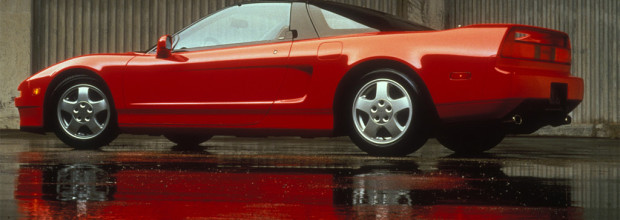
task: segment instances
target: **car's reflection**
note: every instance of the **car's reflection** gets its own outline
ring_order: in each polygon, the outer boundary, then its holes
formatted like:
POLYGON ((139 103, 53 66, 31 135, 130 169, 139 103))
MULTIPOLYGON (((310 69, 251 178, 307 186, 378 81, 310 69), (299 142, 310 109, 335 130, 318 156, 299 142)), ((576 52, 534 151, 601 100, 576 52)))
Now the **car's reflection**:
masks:
MULTIPOLYGON (((106 201, 112 199, 116 185, 114 180, 110 175, 110 173, 96 166, 88 164, 74 164, 71 165, 57 167, 60 169, 53 169, 46 177, 51 179, 46 182, 53 183, 44 185, 46 187, 53 187, 56 193, 50 193, 51 195, 56 194, 55 198, 60 201, 70 201, 74 200, 79 201, 106 201)), ((55 192, 50 189, 45 189, 44 192, 55 192)))
POLYGON ((170 219, 185 217, 295 219, 327 219, 356 217, 367 218, 476 218, 483 217, 509 219, 536 218, 559 218, 574 217, 579 214, 578 209, 571 206, 571 192, 565 180, 507 176, 501 171, 502 165, 489 160, 483 163, 476 160, 455 160, 451 158, 444 158, 422 169, 413 161, 391 160, 375 160, 337 161, 333 158, 326 166, 308 165, 302 160, 285 163, 289 159, 275 160, 264 160, 256 167, 247 162, 247 157, 233 158, 223 158, 216 155, 151 153, 147 155, 131 153, 99 153, 94 156, 71 163, 72 159, 60 159, 60 154, 47 154, 43 152, 23 152, 15 196, 18 201, 21 214, 32 217, 48 216, 72 218, 76 216, 91 217, 170 219), (135 162, 127 161, 133 157, 135 162))

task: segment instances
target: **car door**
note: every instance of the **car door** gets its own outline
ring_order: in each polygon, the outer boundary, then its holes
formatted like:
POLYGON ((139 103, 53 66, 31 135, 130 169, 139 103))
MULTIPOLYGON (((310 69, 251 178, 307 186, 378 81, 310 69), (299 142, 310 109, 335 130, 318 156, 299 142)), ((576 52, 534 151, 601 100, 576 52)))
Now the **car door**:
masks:
POLYGON ((257 3, 237 5, 220 11, 196 23, 173 36, 174 51, 170 57, 163 59, 156 58, 154 54, 138 56, 128 63, 124 84, 127 110, 126 121, 132 124, 150 124, 196 126, 214 126, 247 125, 258 123, 268 112, 276 97, 286 71, 286 65, 291 45, 291 38, 289 32, 291 3, 257 3))

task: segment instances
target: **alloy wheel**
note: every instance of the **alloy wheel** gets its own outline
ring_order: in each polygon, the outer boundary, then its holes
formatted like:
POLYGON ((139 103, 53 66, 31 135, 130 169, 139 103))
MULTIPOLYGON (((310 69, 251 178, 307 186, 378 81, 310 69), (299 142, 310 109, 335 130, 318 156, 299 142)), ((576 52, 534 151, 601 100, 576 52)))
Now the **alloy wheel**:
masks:
POLYGON ((400 139, 406 132, 411 124, 413 113, 413 106, 411 98, 406 89, 400 84, 392 79, 380 78, 371 81, 365 84, 358 92, 353 103, 352 111, 353 121, 358 133, 366 140, 370 142, 381 146, 392 143, 400 139))
POLYGON ((87 140, 96 137, 103 132, 109 123, 111 114, 110 109, 110 105, 108 100, 103 92, 95 86, 87 84, 81 84, 70 87, 62 94, 57 104, 57 119, 61 127, 66 134, 77 139, 87 140))

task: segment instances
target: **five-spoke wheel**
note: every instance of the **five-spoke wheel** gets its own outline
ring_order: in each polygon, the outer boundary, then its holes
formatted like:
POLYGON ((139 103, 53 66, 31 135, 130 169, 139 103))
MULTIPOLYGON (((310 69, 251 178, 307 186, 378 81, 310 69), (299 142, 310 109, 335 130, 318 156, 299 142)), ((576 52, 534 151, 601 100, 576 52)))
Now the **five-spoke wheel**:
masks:
POLYGON ((413 109, 411 98, 405 88, 394 80, 382 78, 371 81, 365 84, 359 91, 354 102, 353 115, 356 129, 368 141, 378 144, 386 144, 398 140, 404 133, 411 124, 413 109))
POLYGON ((101 83, 89 77, 81 75, 77 75, 65 79, 54 91, 55 109, 56 134, 65 143, 73 147, 81 149, 94 149, 106 145, 116 137, 116 131, 113 107, 110 100, 101 83))
POLYGON ((95 137, 101 133, 108 124, 110 120, 110 107, 108 102, 104 93, 95 86, 87 84, 79 84, 69 88, 62 94, 57 106, 57 117, 62 129, 69 135, 77 139, 89 139, 95 137))
POLYGON ((423 145, 427 138, 420 130, 423 125, 423 120, 418 117, 421 106, 416 106, 418 94, 414 83, 405 75, 392 69, 382 69, 371 72, 363 77, 354 94, 351 98, 352 102, 351 106, 350 119, 352 126, 351 138, 361 149, 373 155, 392 156, 402 156, 413 152, 423 145))

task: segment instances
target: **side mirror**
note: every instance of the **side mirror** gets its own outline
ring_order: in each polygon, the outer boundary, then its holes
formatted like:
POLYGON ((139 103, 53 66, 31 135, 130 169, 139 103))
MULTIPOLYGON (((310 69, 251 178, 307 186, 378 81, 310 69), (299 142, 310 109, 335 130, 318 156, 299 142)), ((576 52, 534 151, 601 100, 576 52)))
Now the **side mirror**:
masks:
POLYGON ((160 37, 157 43, 156 53, 156 57, 159 58, 167 58, 171 56, 172 46, 172 37, 169 35, 165 35, 161 37, 160 37))

